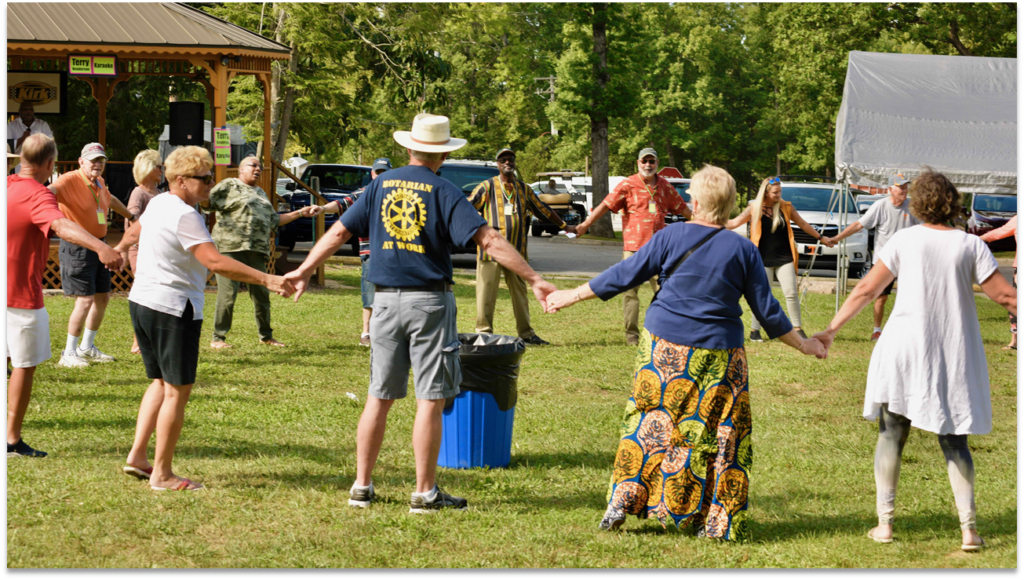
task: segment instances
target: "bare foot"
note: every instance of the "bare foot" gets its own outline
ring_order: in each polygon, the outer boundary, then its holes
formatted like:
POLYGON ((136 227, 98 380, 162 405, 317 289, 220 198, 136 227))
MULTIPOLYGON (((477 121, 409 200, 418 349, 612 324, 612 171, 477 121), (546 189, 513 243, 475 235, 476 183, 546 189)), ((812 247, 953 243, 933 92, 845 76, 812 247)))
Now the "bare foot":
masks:
POLYGON ((285 344, 275 339, 270 339, 268 340, 260 340, 261 344, 278 347, 285 347, 285 344))
POLYGON ((233 348, 233 345, 229 344, 224 341, 215 341, 217 340, 211 342, 210 347, 216 349, 222 349, 233 348))
POLYGON ((962 543, 961 550, 968 552, 979 551, 985 544, 985 542, 975 529, 968 529, 966 530, 962 530, 962 543))
POLYGON ((867 535, 870 538, 876 542, 881 543, 889 543, 893 542, 892 525, 880 525, 870 530, 867 535))
POLYGON ((141 457, 141 458, 129 455, 126 460, 126 465, 137 468, 143 470, 148 470, 152 468, 152 464, 149 462, 147 457, 141 457))

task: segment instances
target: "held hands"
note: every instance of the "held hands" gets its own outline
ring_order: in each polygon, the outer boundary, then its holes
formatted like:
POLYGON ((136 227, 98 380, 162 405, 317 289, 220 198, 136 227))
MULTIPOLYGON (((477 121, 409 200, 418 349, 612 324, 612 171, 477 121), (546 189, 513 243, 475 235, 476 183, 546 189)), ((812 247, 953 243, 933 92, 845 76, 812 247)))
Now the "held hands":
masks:
POLYGON ((826 359, 828 354, 826 346, 816 338, 810 338, 808 339, 803 339, 800 348, 800 352, 807 355, 813 355, 820 359, 826 359))
POLYGON ((548 307, 546 312, 550 313, 554 313, 560 310, 568 307, 576 303, 576 297, 578 293, 578 289, 571 289, 567 290, 558 290, 548 295, 547 300, 548 307))
POLYGON ((312 205, 303 207, 299 210, 302 217, 314 217, 319 214, 324 212, 323 206, 315 205, 312 205))
POLYGON ((830 248, 834 247, 834 246, 836 242, 832 239, 828 237, 823 236, 820 238, 820 242, 827 247, 830 248))
POLYGON ((288 273, 284 277, 285 280, 290 283, 294 291, 294 302, 298 302, 299 298, 303 295, 308 286, 309 280, 311 278, 312 272, 303 274, 299 268, 288 273))
POLYGON ((283 297, 288 297, 296 292, 296 288, 291 281, 282 276, 270 275, 267 279, 266 287, 272 291, 283 297))
POLYGON ((826 329, 813 335, 812 338, 817 340, 822 343, 826 351, 826 357, 828 351, 831 347, 834 341, 835 331, 830 330, 826 329))
POLYGON ((574 233, 578 236, 584 236, 587 231, 590 225, 585 222, 581 224, 576 226, 575 225, 575 229, 574 233))
POLYGON ((577 226, 567 225, 564 229, 565 232, 568 233, 579 235, 578 229, 577 226))
POLYGON ((112 272, 117 272, 123 269, 124 265, 128 262, 127 257, 127 249, 122 253, 115 249, 109 246, 105 246, 98 255, 99 258, 106 268, 112 272))
POLYGON ((557 291, 556 286, 542 279, 541 280, 532 284, 532 289, 536 297, 542 306, 545 312, 551 312, 547 302, 547 297, 552 293, 557 291))

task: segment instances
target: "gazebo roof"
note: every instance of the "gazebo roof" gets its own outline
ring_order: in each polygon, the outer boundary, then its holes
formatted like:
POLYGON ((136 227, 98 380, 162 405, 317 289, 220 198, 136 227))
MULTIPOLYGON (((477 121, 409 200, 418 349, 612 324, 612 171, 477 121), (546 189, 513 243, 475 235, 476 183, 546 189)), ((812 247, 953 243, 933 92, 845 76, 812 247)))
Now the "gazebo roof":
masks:
POLYGON ((60 3, 8 2, 7 7, 7 40, 9 49, 13 46, 55 49, 59 45, 102 47, 119 50, 132 49, 142 52, 180 47, 194 53, 262 53, 266 56, 287 55, 290 51, 288 47, 184 4, 135 2, 123 3, 60 3))

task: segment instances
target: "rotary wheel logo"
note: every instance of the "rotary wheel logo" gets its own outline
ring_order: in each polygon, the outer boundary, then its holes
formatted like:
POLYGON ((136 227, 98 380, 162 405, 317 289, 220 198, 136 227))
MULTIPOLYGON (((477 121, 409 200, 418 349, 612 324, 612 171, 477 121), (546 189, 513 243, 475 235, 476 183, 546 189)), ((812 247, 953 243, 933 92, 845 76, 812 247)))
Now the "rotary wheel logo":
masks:
POLYGON ((383 202, 382 220, 388 234, 398 240, 411 241, 417 237, 426 220, 426 208, 420 197, 414 191, 402 188, 388 194, 383 202))

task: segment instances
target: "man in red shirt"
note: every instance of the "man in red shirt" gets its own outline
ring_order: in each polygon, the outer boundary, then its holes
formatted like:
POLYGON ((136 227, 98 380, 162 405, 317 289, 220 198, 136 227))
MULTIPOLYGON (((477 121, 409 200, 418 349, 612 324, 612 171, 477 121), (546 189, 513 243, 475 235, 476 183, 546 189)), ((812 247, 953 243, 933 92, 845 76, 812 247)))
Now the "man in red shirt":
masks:
MULTIPOLYGON (((623 258, 629 258, 648 242, 653 234, 665 227, 666 214, 681 215, 690 220, 692 215, 691 211, 674 187, 666 180, 657 176, 658 158, 654 148, 645 148, 638 153, 638 173, 631 176, 621 183, 592 211, 590 216, 577 228, 577 235, 583 235, 591 225, 608 211, 622 212, 622 229, 624 245, 623 258)), ((624 324, 627 344, 636 346, 639 341, 639 300, 637 287, 623 293, 624 324)), ((657 291, 657 278, 651 278, 650 283, 653 290, 657 291)))
POLYGON ((49 237, 55 233, 64 239, 96 251, 106 268, 118 271, 122 266, 122 258, 118 253, 63 215, 52 192, 42 184, 53 174, 56 154, 55 142, 43 133, 27 137, 22 147, 20 173, 7 177, 7 349, 13 368, 8 385, 7 457, 45 457, 46 453, 31 448, 21 439, 21 428, 30 398, 35 367, 51 357, 48 316, 43 303, 42 280, 49 253, 49 237))

